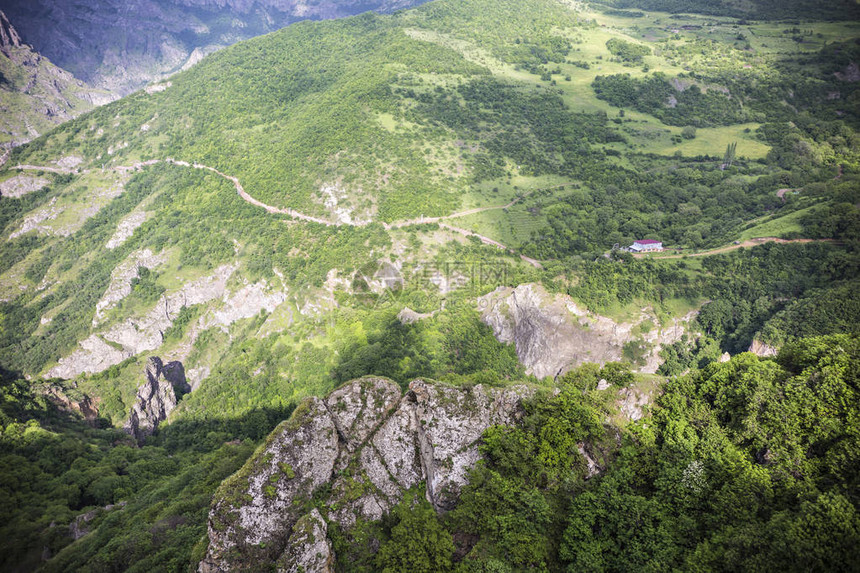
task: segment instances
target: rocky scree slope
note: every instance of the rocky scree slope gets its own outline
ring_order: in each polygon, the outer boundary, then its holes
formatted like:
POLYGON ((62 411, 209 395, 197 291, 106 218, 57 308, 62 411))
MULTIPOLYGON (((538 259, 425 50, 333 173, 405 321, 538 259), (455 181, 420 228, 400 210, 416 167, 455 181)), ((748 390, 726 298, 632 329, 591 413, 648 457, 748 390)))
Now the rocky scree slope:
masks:
POLYGON ((524 385, 501 389, 478 385, 467 390, 424 380, 413 380, 404 395, 396 383, 383 378, 367 377, 343 385, 324 399, 312 398, 302 403, 288 420, 280 425, 241 470, 223 482, 213 501, 208 527, 208 550, 198 569, 202 573, 257 569, 267 563, 278 563, 279 571, 326 571, 332 562, 331 547, 325 539, 326 519, 349 532, 359 519, 377 520, 398 503, 408 489, 425 484, 426 497, 439 512, 453 508, 466 481, 468 472, 480 458, 477 441, 490 425, 514 425, 523 415, 522 400, 535 392, 524 385), (326 490, 322 504, 312 509, 314 493, 326 490))

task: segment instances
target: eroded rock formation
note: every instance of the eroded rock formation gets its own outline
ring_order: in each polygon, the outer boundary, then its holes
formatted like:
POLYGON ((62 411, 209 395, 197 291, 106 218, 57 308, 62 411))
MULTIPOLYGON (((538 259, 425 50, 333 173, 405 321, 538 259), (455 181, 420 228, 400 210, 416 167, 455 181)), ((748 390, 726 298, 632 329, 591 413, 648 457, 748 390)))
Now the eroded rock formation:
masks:
POLYGON ((499 389, 476 386, 467 390, 421 380, 413 381, 403 396, 397 384, 382 378, 364 378, 344 385, 325 399, 311 398, 298 407, 290 419, 282 423, 239 472, 224 482, 215 497, 209 520, 209 549, 199 568, 201 573, 244 570, 263 563, 278 563, 281 571, 327 571, 333 557, 324 537, 325 521, 316 508, 308 513, 308 504, 315 492, 326 486, 326 518, 348 531, 359 519, 377 520, 399 502, 407 490, 424 483, 427 498, 439 511, 452 508, 467 480, 467 473, 480 457, 477 443, 483 431, 493 424, 514 425, 522 415, 521 400, 534 392, 525 386, 499 389))
POLYGON ((183 365, 176 361, 163 364, 159 357, 150 357, 144 370, 145 380, 138 389, 136 399, 124 428, 129 433, 140 443, 151 435, 162 421, 166 420, 170 413, 176 406, 179 396, 190 391, 186 379, 183 365))
POLYGON ((548 376, 556 377, 586 362, 603 363, 622 360, 625 343, 634 342, 645 347, 644 361, 637 369, 642 372, 655 373, 660 364, 659 352, 662 346, 678 341, 687 329, 687 323, 695 316, 695 312, 660 326, 658 318, 650 308, 644 308, 636 321, 619 323, 581 308, 569 296, 549 294, 540 284, 523 284, 514 288, 502 287, 479 299, 479 307, 482 311, 482 320, 492 328, 499 342, 515 344, 518 357, 529 373, 541 378, 548 376))

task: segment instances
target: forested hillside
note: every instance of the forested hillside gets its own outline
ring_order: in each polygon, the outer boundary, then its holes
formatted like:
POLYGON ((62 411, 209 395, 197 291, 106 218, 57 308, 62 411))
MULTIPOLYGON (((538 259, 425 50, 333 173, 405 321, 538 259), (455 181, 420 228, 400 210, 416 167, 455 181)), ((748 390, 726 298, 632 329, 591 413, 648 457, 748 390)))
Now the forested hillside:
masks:
MULTIPOLYGON (((300 24, 220 50, 185 72, 77 118, 13 151, 0 173, 0 491, 1 569, 14 571, 193 570, 236 557, 222 541, 235 531, 206 529, 226 515, 219 504, 240 504, 245 481, 263 492, 253 507, 279 502, 309 518, 336 571, 852 570, 860 540, 856 493, 860 253, 860 31, 847 12, 808 3, 605 2, 591 6, 554 0, 435 0, 409 10, 300 24), (519 393, 505 426, 481 420, 467 466, 436 460, 467 483, 444 513, 426 481, 391 475, 396 487, 372 481, 374 450, 339 426, 334 441, 351 454, 294 500, 276 492, 299 488, 308 468, 292 462, 294 442, 265 457, 282 432, 304 428, 320 399, 343 384, 367 376, 382 377, 404 394, 387 413, 424 406, 413 384, 476 396, 519 393), (662 241, 665 251, 632 254, 627 247, 642 238, 662 241), (252 479, 265 463, 275 470, 261 486, 252 479), (348 520, 342 507, 364 507, 348 520)), ((250 570, 286 568, 294 524, 286 520, 271 546, 252 544, 250 570)), ((423 450, 413 475, 433 475, 423 450)))

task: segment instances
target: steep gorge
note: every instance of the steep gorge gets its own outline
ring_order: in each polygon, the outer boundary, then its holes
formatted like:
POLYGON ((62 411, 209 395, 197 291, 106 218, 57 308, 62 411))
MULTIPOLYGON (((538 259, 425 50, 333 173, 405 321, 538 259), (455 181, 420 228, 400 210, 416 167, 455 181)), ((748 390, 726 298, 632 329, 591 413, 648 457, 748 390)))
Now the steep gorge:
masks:
POLYGON ((369 10, 388 12, 420 4, 419 0, 143 0, 131 3, 114 0, 71 0, 8 0, 3 7, 26 41, 53 61, 88 83, 117 95, 127 95, 154 80, 194 64, 207 54, 242 40, 274 31, 299 20, 340 18, 369 10))
POLYGON ((54 127, 114 98, 106 92, 92 88, 65 70, 57 66, 28 44, 4 12, 0 10, 0 148, 9 148, 23 144, 54 127))

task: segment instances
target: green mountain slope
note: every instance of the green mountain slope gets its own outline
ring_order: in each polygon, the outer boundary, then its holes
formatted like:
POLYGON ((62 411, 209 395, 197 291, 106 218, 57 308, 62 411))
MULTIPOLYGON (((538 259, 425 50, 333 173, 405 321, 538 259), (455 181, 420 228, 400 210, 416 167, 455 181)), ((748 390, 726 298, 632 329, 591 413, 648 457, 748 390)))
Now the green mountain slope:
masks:
MULTIPOLYGON (((39 489, 4 507, 18 558, 33 566, 44 546, 60 553, 45 566, 50 570, 85 568, 116 559, 125 567, 180 570, 204 557, 205 508, 219 480, 240 466, 275 423, 308 396, 323 396, 343 382, 365 375, 385 376, 403 387, 416 378, 434 378, 452 386, 579 383, 600 371, 573 374, 582 363, 623 361, 631 369, 589 417, 617 426, 623 409, 647 416, 645 407, 665 379, 751 349, 769 355, 802 337, 856 332, 860 186, 857 31, 851 22, 739 22, 733 17, 590 11, 578 3, 549 0, 435 0, 411 11, 302 24, 226 48, 167 81, 88 113, 14 151, 0 175, 0 225, 0 365, 6 379, 4 464, 46 464, 37 451, 46 442, 81 453, 69 476, 62 465, 45 466, 39 489), (74 542, 64 533, 76 514, 128 500, 128 512, 98 511, 92 534, 74 542), (635 239, 661 239, 669 252, 649 257, 623 252, 635 239), (154 431, 139 451, 118 433, 123 425, 136 436, 154 431), (165 492, 192 492, 192 503, 160 503, 165 492), (64 382, 10 382, 27 376, 64 382)), ((456 530, 481 537, 497 565, 508 550, 520 552, 522 567, 591 560, 582 524, 547 509, 583 484, 561 471, 528 498, 557 535, 525 542, 508 539, 488 515, 464 513, 456 530)), ((551 427, 567 450, 586 436, 576 419, 551 427)), ((770 382, 790 374, 742 356, 730 368, 768 369, 770 382)), ((712 563, 709 546, 683 560, 672 546, 668 563, 712 563)), ((726 457, 754 456, 744 439, 733 435, 726 457)), ((642 486, 665 502, 672 487, 659 480, 642 486)), ((713 400, 678 381, 679 400, 713 400)), ((682 526, 662 510, 652 514, 655 528, 682 526)), ((501 440, 497 470, 526 462, 504 459, 510 444, 501 440)), ((721 547, 744 542, 728 533, 702 542, 721 547)), ((512 491, 501 477, 486 474, 486 487, 512 491)), ((694 460, 688 457, 664 467, 673 476, 694 460)), ((395 535, 393 521, 382 524, 380 544, 395 535)), ((369 556, 356 549, 359 566, 374 569, 369 556)), ((712 406, 729 417, 735 406, 721 402, 712 406)), ((22 491, 18 477, 7 488, 22 491)))
MULTIPOLYGON (((429 82, 448 80, 452 86, 488 72, 454 51, 412 38, 406 31, 424 21, 456 28, 458 14, 435 17, 430 13, 400 18, 358 17, 322 27, 302 24, 263 39, 253 40, 217 56, 173 81, 172 87, 160 94, 138 94, 126 102, 119 113, 120 125, 113 129, 108 125, 118 110, 106 110, 91 117, 89 126, 105 126, 101 138, 76 137, 86 158, 96 157, 112 146, 130 144, 111 159, 116 165, 128 158, 169 157, 208 164, 240 178, 251 195, 273 204, 322 212, 320 186, 333 186, 349 195, 360 218, 378 212, 383 220, 416 215, 449 213, 459 202, 459 190, 469 179, 460 167, 452 173, 447 161, 460 162, 455 131, 442 132, 418 125, 401 132, 384 125, 386 116, 404 114, 404 98, 391 92, 398 82, 421 82, 427 73, 429 82), (438 149, 441 156, 425 157, 426 144, 438 149)), ((540 42, 556 24, 576 20, 560 6, 546 2, 534 13, 535 41, 540 42)), ((493 10, 493 21, 481 24, 494 29, 511 14, 493 10)), ((31 160, 54 154, 50 141, 44 152, 31 160)), ((513 42, 514 28, 507 33, 507 42, 513 42)))
MULTIPOLYGON (((832 231, 816 230, 814 217, 801 218, 800 228, 820 239, 857 240, 852 203, 858 146, 852 107, 857 85, 850 73, 858 55, 845 26, 824 24, 798 44, 777 27, 720 21, 683 32, 657 14, 634 18, 580 12, 552 1, 473 2, 437 2, 389 16, 368 15, 320 24, 305 23, 226 49, 172 80, 97 110, 14 153, 3 179, 16 182, 16 166, 45 178, 42 190, 4 202, 1 286, 9 324, 3 340, 9 370, 69 378, 123 366, 122 384, 96 379, 91 384, 110 394, 111 415, 121 419, 133 399, 142 355, 156 351, 193 364, 197 383, 207 377, 231 344, 292 330, 290 381, 302 373, 297 395, 325 387, 336 364, 316 358, 310 375, 299 343, 322 315, 363 304, 353 281, 362 265, 388 261, 410 280, 421 312, 433 312, 449 294, 446 279, 416 280, 438 261, 474 252, 491 261, 504 253, 476 246, 481 242, 541 259, 558 273, 576 272, 569 263, 649 235, 679 249, 725 245, 763 217, 823 212, 839 222, 832 231), (262 311, 275 317, 240 334, 220 335, 262 311), (636 65, 612 53, 633 43, 647 47, 636 65), (626 108, 629 89, 658 93, 626 108), (788 197, 776 192, 787 185, 801 191, 788 197), (741 44, 743 32, 756 40, 741 44)), ((600 312, 615 307, 612 296, 595 299, 592 292, 568 288, 600 312)), ((350 329, 320 336, 319 353, 350 329)), ((534 277, 537 271, 517 266, 515 273, 534 277)), ((724 346, 734 349, 756 331, 724 346)), ((633 296, 619 294, 620 304, 631 304, 633 296)), ((759 327, 778 304, 754 322, 759 327)))

